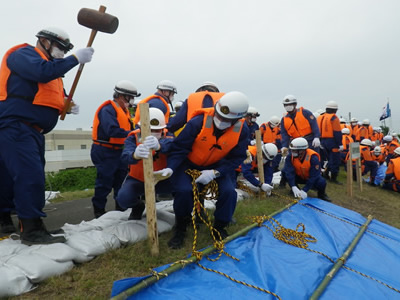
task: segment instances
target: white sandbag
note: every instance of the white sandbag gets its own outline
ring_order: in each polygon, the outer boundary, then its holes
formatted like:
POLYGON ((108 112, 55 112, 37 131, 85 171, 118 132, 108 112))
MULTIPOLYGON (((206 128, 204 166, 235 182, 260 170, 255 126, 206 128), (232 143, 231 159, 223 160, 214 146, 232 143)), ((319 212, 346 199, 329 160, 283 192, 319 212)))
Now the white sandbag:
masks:
POLYGON ((109 250, 119 248, 121 244, 118 238, 114 235, 108 233, 104 231, 92 230, 94 231, 81 232, 73 234, 69 236, 66 243, 71 247, 83 253, 86 257, 90 257, 97 256, 104 253, 109 250))
POLYGON ((0 298, 20 295, 31 290, 33 287, 33 285, 22 270, 12 265, 4 265, 0 264, 0 298))
MULTIPOLYGON (((170 230, 175 223, 175 214, 168 211, 161 210, 157 210, 157 219, 165 222, 171 225, 171 226, 170 230)), ((163 232, 165 231, 160 231, 159 229, 159 232, 163 232)))
POLYGON ((37 283, 46 279, 52 276, 63 274, 73 268, 74 265, 72 261, 62 262, 57 262, 47 257, 37 254, 18 254, 9 258, 5 263, 7 265, 12 265, 22 270, 26 277, 28 277, 31 282, 37 283))
POLYGON ((1 256, 0 257, 0 261, 1 261, 3 257, 18 253, 22 250, 30 247, 21 243, 19 240, 6 239, 1 241, 0 242, 0 252, 1 256))
POLYGON ((147 230, 146 219, 143 218, 142 220, 131 220, 123 222, 108 228, 103 231, 106 232, 117 237, 122 244, 132 244, 147 238, 147 230))
POLYGON ((161 201, 156 203, 156 210, 159 211, 159 210, 166 211, 173 213, 174 213, 173 208, 173 200, 167 200, 165 201, 161 201))

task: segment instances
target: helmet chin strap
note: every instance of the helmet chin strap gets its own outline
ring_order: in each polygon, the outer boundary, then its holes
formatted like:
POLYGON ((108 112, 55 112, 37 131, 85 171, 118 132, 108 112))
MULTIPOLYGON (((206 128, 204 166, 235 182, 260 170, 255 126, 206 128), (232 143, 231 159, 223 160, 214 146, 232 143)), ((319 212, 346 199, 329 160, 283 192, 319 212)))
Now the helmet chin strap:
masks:
POLYGON ((45 45, 43 43, 39 37, 39 43, 43 49, 44 49, 46 53, 49 57, 50 60, 53 60, 53 58, 50 52, 52 46, 52 42, 50 41, 49 40, 50 45, 49 49, 46 49, 45 45))

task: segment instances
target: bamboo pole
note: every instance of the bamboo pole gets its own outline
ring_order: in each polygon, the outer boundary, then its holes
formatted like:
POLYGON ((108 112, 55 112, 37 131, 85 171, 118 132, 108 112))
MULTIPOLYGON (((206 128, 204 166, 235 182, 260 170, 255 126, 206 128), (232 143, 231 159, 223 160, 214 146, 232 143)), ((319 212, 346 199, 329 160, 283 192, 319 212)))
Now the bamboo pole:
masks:
MULTIPOLYGON (((110 299, 115 300, 119 300, 126 299, 134 294, 158 281, 159 279, 177 271, 184 268, 185 266, 197 261, 197 257, 192 255, 188 258, 176 264, 174 264, 162 271, 162 274, 159 274, 159 278, 156 276, 152 276, 148 277, 132 287, 115 296, 110 299)), ((258 226, 258 223, 254 223, 242 229, 234 234, 229 236, 224 240, 225 244, 235 239, 240 236, 245 234, 252 229, 258 226)), ((278 214, 296 204, 296 202, 293 202, 276 211, 269 215, 269 217, 273 217, 278 214)), ((213 246, 209 246, 202 251, 203 256, 209 255, 217 249, 213 246)))
MULTIPOLYGON (((151 150, 149 156, 150 157, 143 159, 144 180, 145 194, 145 198, 146 214, 148 234, 151 254, 154 256, 159 256, 159 249, 158 234, 156 213, 155 202, 156 202, 155 195, 155 185, 153 173, 153 156, 151 150)), ((142 142, 147 136, 151 135, 150 123, 149 110, 149 103, 139 103, 140 115, 140 124, 141 136, 142 142)))
POLYGON ((369 225, 373 218, 370 214, 366 221, 362 226, 357 234, 343 254, 335 263, 331 269, 327 274, 323 280, 319 285, 310 298, 310 300, 314 300, 319 299, 319 298, 335 275, 340 269, 347 259, 349 257, 356 246, 369 225))

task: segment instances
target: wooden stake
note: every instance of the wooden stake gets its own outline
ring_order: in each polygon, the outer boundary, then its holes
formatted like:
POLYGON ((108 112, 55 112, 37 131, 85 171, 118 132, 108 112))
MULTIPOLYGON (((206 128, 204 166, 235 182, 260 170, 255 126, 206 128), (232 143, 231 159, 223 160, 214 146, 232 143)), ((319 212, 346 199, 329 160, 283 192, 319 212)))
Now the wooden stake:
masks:
POLYGON ((352 161, 351 157, 350 157, 347 162, 347 193, 352 199, 353 195, 353 172, 352 161))
POLYGON ((364 191, 363 190, 362 179, 362 171, 361 160, 362 159, 358 158, 356 160, 356 169, 357 181, 359 185, 360 192, 364 191))
MULTIPOLYGON (((260 183, 265 183, 264 175, 263 160, 262 151, 261 134, 260 130, 256 130, 258 131, 255 131, 256 142, 257 156, 257 162, 258 174, 260 183)), ((260 197, 261 197, 262 192, 259 193, 260 197)))
MULTIPOLYGON (((146 216, 147 222, 149 243, 150 243, 151 253, 154 257, 159 255, 159 249, 158 234, 156 213, 155 204, 155 186, 153 172, 153 156, 151 150, 149 157, 143 160, 144 181, 145 193, 146 216)), ((149 110, 149 103, 139 103, 140 111, 140 122, 141 136, 142 142, 147 136, 151 135, 150 123, 149 110)))

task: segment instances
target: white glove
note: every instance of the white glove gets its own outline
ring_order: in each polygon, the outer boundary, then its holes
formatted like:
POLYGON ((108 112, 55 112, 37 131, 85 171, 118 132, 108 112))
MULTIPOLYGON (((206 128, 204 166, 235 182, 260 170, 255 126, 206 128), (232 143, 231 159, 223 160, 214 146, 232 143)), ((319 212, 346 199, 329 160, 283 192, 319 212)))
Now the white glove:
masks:
POLYGON ((301 198, 302 194, 301 196, 301 192, 297 186, 293 186, 292 189, 293 193, 296 199, 297 198, 301 198))
POLYGON ((342 152, 344 150, 344 146, 342 145, 340 145, 339 148, 339 152, 342 152))
POLYGON ((320 139, 316 137, 316 138, 313 139, 312 143, 312 147, 314 148, 318 148, 320 145, 320 139))
POLYGON ((162 169, 158 171, 156 171, 152 174, 157 175, 161 175, 161 177, 166 177, 163 179, 169 178, 167 177, 171 177, 172 173, 174 173, 171 168, 164 168, 166 169, 162 169))
POLYGON ((75 115, 78 115, 79 113, 79 105, 75 104, 71 107, 71 113, 75 115))
POLYGON ((250 141, 250 145, 252 146, 256 145, 256 140, 254 139, 250 141))
POLYGON ((268 184, 264 183, 263 183, 260 188, 261 188, 261 190, 268 193, 268 192, 272 192, 271 191, 273 188, 274 187, 268 184))
POLYGON ((282 156, 285 157, 287 156, 288 152, 288 148, 286 147, 282 147, 281 150, 282 156))
POLYGON ((84 64, 90 62, 92 58, 94 52, 94 48, 90 47, 86 47, 88 48, 83 48, 76 50, 76 52, 74 54, 80 64, 84 64))
POLYGON ((300 189, 301 199, 303 199, 307 198, 307 193, 305 191, 301 190, 300 189))
POLYGON ((138 160, 140 159, 147 158, 149 158, 148 157, 150 153, 148 148, 143 144, 139 144, 136 148, 133 157, 138 160))
POLYGON ((195 181, 196 183, 200 183, 204 185, 208 184, 210 182, 214 179, 216 178, 214 170, 204 170, 200 172, 202 173, 201 174, 195 181))
POLYGON ((156 151, 160 149, 160 145, 158 140, 155 136, 149 135, 151 136, 147 136, 143 142, 143 143, 147 148, 156 150, 156 151))

